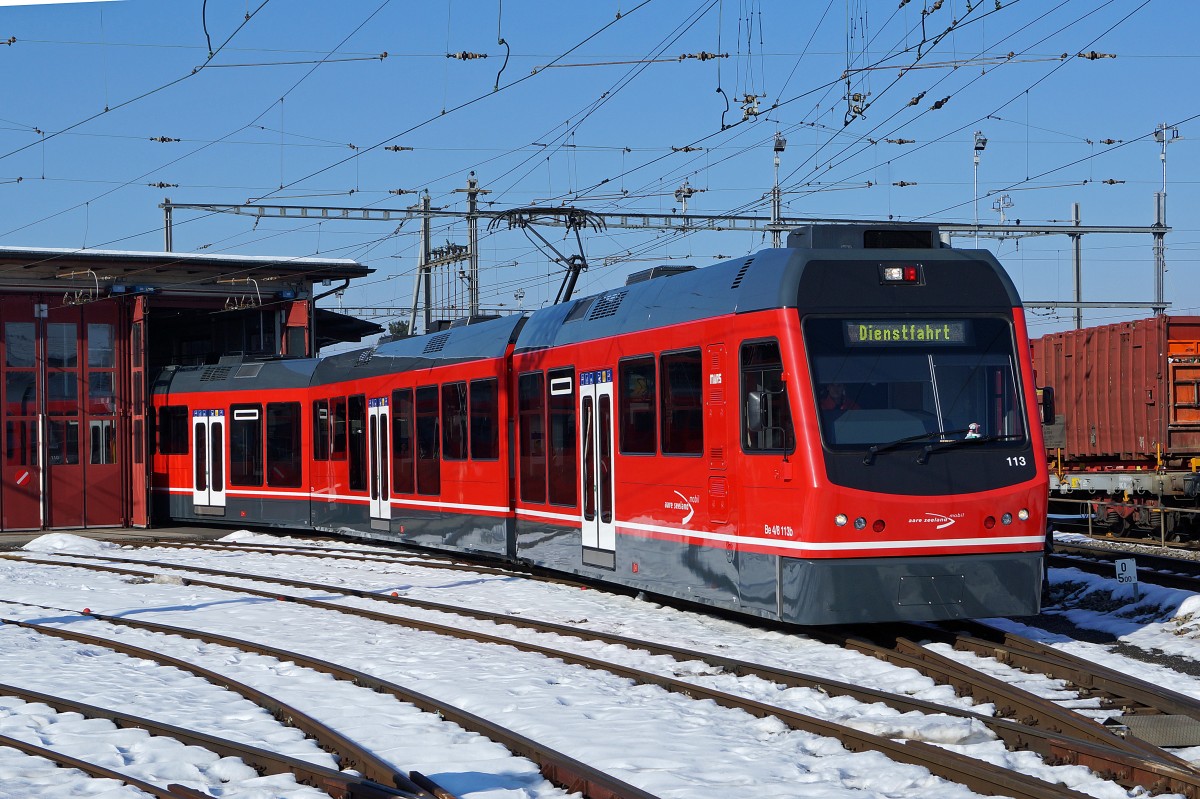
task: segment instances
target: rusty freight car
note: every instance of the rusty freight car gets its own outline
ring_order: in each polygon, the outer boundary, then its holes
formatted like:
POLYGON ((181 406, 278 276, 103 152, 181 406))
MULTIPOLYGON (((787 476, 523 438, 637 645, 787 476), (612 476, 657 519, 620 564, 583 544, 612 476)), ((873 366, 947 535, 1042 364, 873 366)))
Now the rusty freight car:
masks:
POLYGON ((1051 467, 1051 495, 1107 499, 1098 512, 1111 531, 1123 532, 1131 528, 1166 532, 1175 536, 1200 534, 1200 515, 1180 511, 1197 508, 1200 478, 1200 316, 1164 316, 1049 334, 1031 342, 1035 373, 1044 400, 1045 440, 1051 467))

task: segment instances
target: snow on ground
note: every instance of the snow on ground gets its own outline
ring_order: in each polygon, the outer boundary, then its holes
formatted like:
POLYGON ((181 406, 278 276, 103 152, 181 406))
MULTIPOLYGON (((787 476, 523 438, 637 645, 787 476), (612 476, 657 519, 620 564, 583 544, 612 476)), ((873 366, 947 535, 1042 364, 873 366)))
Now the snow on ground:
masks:
MULTIPOLYGON (((451 702, 603 769, 662 797, 717 797, 752 788, 758 797, 971 797, 974 793, 873 753, 850 754, 831 740, 788 729, 776 719, 761 719, 536 655, 195 585, 172 579, 150 581, 68 568, 0 561, 0 614, 85 631, 183 657, 270 692, 376 750, 402 770, 417 769, 467 799, 539 799, 564 795, 541 778, 533 764, 490 742, 401 703, 286 663, 221 647, 108 625, 75 613, 83 609, 248 638, 341 663, 451 702), (61 609, 52 613, 19 602, 61 609)), ((916 673, 797 635, 765 631, 628 597, 504 576, 423 568, 418 564, 344 562, 299 556, 191 550, 116 549, 116 545, 57 533, 39 538, 25 549, 41 557, 97 554, 207 566, 359 588, 547 620, 752 659, 758 662, 963 707, 970 704, 916 673)), ((20 685, 226 735, 328 764, 330 757, 237 696, 176 670, 0 625, 0 670, 20 685)), ((758 680, 714 673, 706 666, 561 636, 547 636, 453 616, 326 594, 337 602, 512 636, 749 696, 870 732, 928 741, 1065 784, 1101 799, 1136 796, 1077 767, 1048 768, 1030 753, 1008 753, 975 721, 908 713, 758 680)), ((178 751, 159 757, 167 743, 125 741, 125 731, 72 733, 82 720, 7 699, 0 706, 0 733, 65 747, 152 782, 176 781, 224 797, 308 796, 291 781, 263 786, 203 752, 178 751)), ((1146 587, 1140 604, 1112 600, 1099 610, 1063 609, 1072 620, 1129 637, 1148 636, 1157 625, 1178 651, 1200 655, 1200 645, 1174 630, 1194 631, 1175 611, 1195 612, 1197 596, 1146 587)), ((1065 598, 1098 595, 1116 583, 1054 569, 1051 578, 1065 598)), ((1059 645, 1095 659, 1118 659, 1124 670, 1143 667, 1097 646, 1049 636, 1059 645)), ((56 772, 52 795, 102 795, 92 780, 85 789, 56 772)), ((23 755, 13 773, 44 780, 44 768, 23 755)), ((1200 681, 1170 672, 1172 687, 1200 696, 1200 681)), ((281 541, 242 531, 229 537, 242 543, 281 541)), ((10 767, 12 750, 0 750, 0 779, 10 767)), ((40 795, 10 792, 0 780, 0 797, 40 795)), ((1053 681, 1043 680, 1033 690, 1055 691, 1053 681)), ((1007 621, 1026 635, 1050 636, 1007 621)), ((373 546, 338 543, 368 552, 373 546)))

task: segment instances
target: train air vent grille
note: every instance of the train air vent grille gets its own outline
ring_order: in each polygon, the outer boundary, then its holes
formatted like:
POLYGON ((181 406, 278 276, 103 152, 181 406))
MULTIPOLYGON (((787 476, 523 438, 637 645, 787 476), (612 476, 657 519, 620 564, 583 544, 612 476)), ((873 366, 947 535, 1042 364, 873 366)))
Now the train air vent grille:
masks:
POLYGON ((590 322, 596 320, 614 315, 627 293, 626 290, 605 295, 597 299, 588 318, 590 322))
MULTIPOLYGON (((724 498, 727 494, 727 484, 725 478, 719 477, 711 477, 709 483, 709 492, 711 497, 718 498, 724 498)), ((723 448, 714 448, 711 452, 711 459, 715 460, 719 459, 723 459, 723 448)))
POLYGON ((591 307, 596 298, 593 297, 577 300, 576 302, 564 320, 564 324, 570 322, 576 321, 585 317, 588 311, 591 307))
POLYGON ((235 378, 253 378, 258 376, 263 366, 262 364, 247 364, 240 366, 234 375, 235 378))
POLYGON ((731 285, 731 289, 735 289, 739 287, 743 279, 748 271, 754 260, 752 256, 751 258, 747 258, 739 270, 731 285))
POLYGON ((711 388, 711 389, 708 401, 711 404, 724 404, 726 400, 724 388, 720 386, 716 386, 711 388))
POLYGON ((450 336, 450 333, 444 333, 433 337, 426 345, 423 350, 423 354, 428 354, 441 352, 445 346, 450 336))
POLYGON ((371 362, 376 348, 375 347, 371 347, 360 353, 354 366, 359 367, 364 366, 371 362))
POLYGON ((229 375, 232 371, 232 367, 226 366, 207 367, 203 372, 200 378, 201 382, 220 381, 227 379, 229 375))

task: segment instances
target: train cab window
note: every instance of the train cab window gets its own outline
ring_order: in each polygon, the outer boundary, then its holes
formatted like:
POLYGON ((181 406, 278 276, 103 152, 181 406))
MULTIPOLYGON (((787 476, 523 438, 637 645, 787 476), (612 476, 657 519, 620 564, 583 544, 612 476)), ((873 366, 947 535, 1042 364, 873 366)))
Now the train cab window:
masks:
POLYGON ((703 450, 702 371, 700 349, 677 353, 663 354, 660 359, 661 415, 661 447, 663 455, 701 455, 703 450))
POLYGON ((441 391, 442 456, 446 460, 466 460, 468 451, 468 441, 467 386, 462 382, 443 384, 441 391))
POLYGON ((403 494, 415 494, 415 454, 413 433, 414 413, 412 388, 393 391, 391 402, 393 420, 392 433, 393 437, 392 452, 393 492, 403 494))
POLYGON ((815 386, 819 392, 831 383, 843 384, 851 401, 834 408, 818 393, 822 439, 832 449, 856 449, 883 444, 903 444, 902 439, 913 439, 912 447, 985 437, 989 446, 1023 445, 1027 430, 1015 367, 1015 347, 1011 322, 1001 318, 907 318, 902 319, 812 318, 805 321, 805 338, 815 386))
POLYGON ((571 506, 576 505, 577 487, 577 451, 575 373, 573 368, 549 370, 547 403, 548 413, 548 499, 551 504, 571 506))
POLYGON ((169 455, 188 455, 189 431, 189 422, 190 418, 187 406, 177 405, 167 405, 159 408, 158 419, 158 450, 160 454, 169 455))
POLYGON ((741 377, 742 441, 746 452, 772 452, 791 451, 794 447, 794 430, 785 382, 779 344, 775 341, 744 343, 740 349, 741 377))
POLYGON ((312 405, 313 414, 312 418, 313 424, 313 446, 312 459, 318 461, 328 461, 330 454, 330 420, 329 403, 327 399, 315 400, 312 405))
POLYGON ((619 445, 621 454, 647 454, 652 455, 656 453, 656 429, 657 421, 655 361, 653 355, 619 361, 618 372, 619 445))
POLYGON ((348 485, 351 490, 365 491, 367 487, 367 471, 366 467, 367 451, 366 423, 367 411, 366 396, 361 394, 349 396, 347 419, 347 445, 349 460, 349 476, 348 485))
POLYGON ((345 397, 336 397, 331 400, 331 460, 344 461, 347 457, 347 407, 345 397))
POLYGON ((300 437, 301 421, 300 403, 296 402, 272 403, 267 405, 267 434, 266 438, 267 452, 267 485, 277 487, 300 487, 302 480, 302 470, 300 437))
POLYGON ((249 486, 261 486, 263 479, 263 432, 262 405, 231 405, 231 419, 229 423, 230 449, 230 460, 229 481, 230 485, 249 486))
POLYGON ((439 414, 439 391, 437 385, 417 388, 415 396, 415 421, 417 450, 416 465, 416 486, 418 494, 431 495, 440 495, 440 463, 438 430, 439 414))
POLYGON ((499 428, 498 381, 494 377, 470 381, 470 447, 472 460, 496 460, 499 456, 499 428))
POLYGON ((546 502, 546 462, 544 406, 545 397, 544 378, 541 372, 531 372, 518 376, 519 465, 520 487, 520 497, 523 502, 542 503, 546 502))

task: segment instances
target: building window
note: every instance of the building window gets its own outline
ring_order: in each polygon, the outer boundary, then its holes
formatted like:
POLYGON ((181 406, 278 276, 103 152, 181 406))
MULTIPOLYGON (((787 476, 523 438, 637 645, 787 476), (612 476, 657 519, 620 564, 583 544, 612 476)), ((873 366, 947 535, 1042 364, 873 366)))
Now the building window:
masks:
POLYGON ((677 353, 665 354, 660 357, 661 397, 661 446, 664 455, 700 455, 703 451, 702 367, 700 349, 677 353))
POLYGON ((231 409, 230 432, 230 466, 229 481, 231 485, 248 486, 261 486, 263 478, 263 425, 261 405, 233 405, 231 409))
POLYGON ((619 386, 619 439, 620 451, 624 454, 656 454, 656 381, 654 356, 645 356, 623 360, 619 364, 618 372, 619 386))

